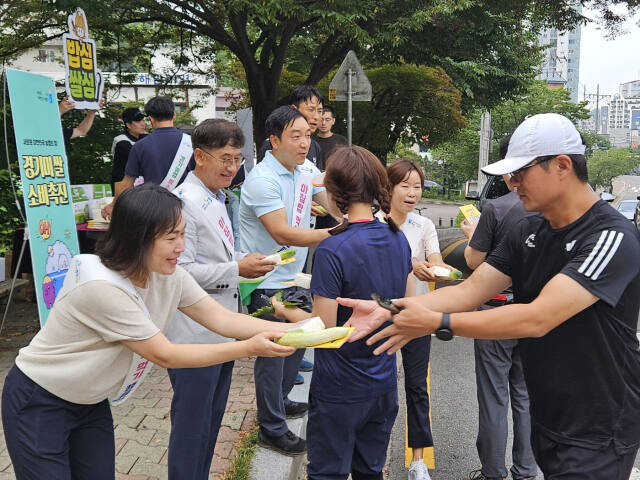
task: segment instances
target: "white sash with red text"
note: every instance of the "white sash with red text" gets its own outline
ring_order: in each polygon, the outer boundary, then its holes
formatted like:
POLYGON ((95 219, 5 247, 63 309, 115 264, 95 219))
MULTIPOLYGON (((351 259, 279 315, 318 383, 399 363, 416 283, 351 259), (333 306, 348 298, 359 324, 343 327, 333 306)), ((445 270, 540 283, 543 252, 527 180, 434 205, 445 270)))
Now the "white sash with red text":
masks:
POLYGON ((290 225, 293 227, 299 227, 301 222, 305 215, 308 207, 312 199, 312 179, 314 175, 314 171, 310 168, 303 165, 296 167, 300 172, 295 182, 294 197, 294 202, 292 214, 292 218, 290 220, 290 225))
MULTIPOLYGON (((74 256, 64 281, 63 286, 56 298, 56 302, 78 287, 90 281, 106 281, 115 285, 129 293, 135 298, 139 306, 146 316, 151 320, 149 311, 131 281, 118 273, 109 269, 102 264, 98 256, 89 254, 82 254, 74 256)), ((151 369, 153 364, 136 353, 132 352, 133 357, 128 371, 118 392, 113 396, 109 398, 111 405, 117 405, 124 402, 142 382, 144 378, 151 369)))
POLYGON ((199 185, 199 180, 190 177, 195 177, 194 173, 190 172, 183 183, 174 193, 179 197, 186 200, 202 209, 205 214, 206 220, 223 242, 231 258, 234 256, 234 239, 230 221, 227 210, 225 205, 199 185))
POLYGON ((159 185, 171 191, 177 186, 187 168, 193 152, 191 137, 187 134, 183 133, 182 138, 177 151, 170 167, 164 179, 159 185))

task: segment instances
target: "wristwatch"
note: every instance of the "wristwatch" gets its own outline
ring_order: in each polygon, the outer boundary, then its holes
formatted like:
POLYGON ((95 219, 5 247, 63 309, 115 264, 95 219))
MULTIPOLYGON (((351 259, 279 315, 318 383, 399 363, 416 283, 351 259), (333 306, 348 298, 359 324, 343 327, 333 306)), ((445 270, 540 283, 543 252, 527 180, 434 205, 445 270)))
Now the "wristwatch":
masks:
POLYGON ((440 327, 435 332, 437 338, 444 341, 448 341, 452 339, 454 335, 450 325, 450 313, 442 313, 442 318, 440 327))

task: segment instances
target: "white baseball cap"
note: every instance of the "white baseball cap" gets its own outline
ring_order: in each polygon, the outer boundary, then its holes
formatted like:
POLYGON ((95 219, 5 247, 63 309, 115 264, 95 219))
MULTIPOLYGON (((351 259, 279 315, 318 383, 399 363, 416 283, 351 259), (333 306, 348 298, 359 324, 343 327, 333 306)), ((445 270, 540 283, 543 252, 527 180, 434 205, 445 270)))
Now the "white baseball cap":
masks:
POLYGON ((501 175, 513 172, 525 166, 537 157, 555 155, 585 154, 585 146, 578 131, 569 119, 559 114, 553 113, 546 113, 532 116, 528 118, 519 125, 511 136, 507 153, 504 159, 482 168, 483 172, 489 175, 501 175))

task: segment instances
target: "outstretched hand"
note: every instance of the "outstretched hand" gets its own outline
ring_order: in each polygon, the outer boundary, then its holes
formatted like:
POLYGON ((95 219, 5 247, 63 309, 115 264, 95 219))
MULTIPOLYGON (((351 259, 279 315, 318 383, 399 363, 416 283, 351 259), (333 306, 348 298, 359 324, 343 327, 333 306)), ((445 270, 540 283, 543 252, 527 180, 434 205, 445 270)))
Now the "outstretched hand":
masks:
POLYGON ((361 339, 376 329, 386 321, 391 319, 390 312, 379 306, 375 301, 369 300, 363 300, 337 297, 336 301, 341 305, 347 307, 352 308, 353 312, 351 316, 344 326, 347 327, 354 327, 355 329, 352 335, 348 338, 347 342, 353 342, 361 339))
POLYGON ((112 213, 114 205, 114 201, 113 201, 101 209, 101 214, 104 219, 110 221, 112 216, 112 213))
POLYGON ((367 344, 371 345, 383 339, 388 338, 385 342, 374 350, 373 354, 378 355, 386 351, 389 354, 393 354, 411 340, 420 337, 433 333, 439 327, 441 320, 441 314, 433 311, 425 307, 414 297, 400 299, 394 300, 394 304, 401 309, 400 313, 393 316, 393 324, 380 331, 367 340, 367 344))
POLYGON ((276 357, 288 356, 295 352, 295 348, 287 346, 280 345, 272 341, 273 339, 281 337, 283 333, 281 332, 262 332, 246 340, 249 350, 249 356, 276 357))

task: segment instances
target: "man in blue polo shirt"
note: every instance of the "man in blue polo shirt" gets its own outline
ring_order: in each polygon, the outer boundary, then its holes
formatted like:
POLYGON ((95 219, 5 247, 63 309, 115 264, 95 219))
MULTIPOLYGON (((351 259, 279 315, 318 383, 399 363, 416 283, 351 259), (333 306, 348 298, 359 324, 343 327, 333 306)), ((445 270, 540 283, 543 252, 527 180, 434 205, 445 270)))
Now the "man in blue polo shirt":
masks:
POLYGON ((174 125, 176 116, 174 103, 169 97, 159 96, 149 100, 145 106, 145 113, 149 118, 153 129, 152 133, 143 139, 135 143, 131 149, 122 181, 117 185, 114 194, 114 201, 103 209, 102 214, 104 218, 110 218, 114 202, 123 191, 133 186, 137 179, 144 182, 158 184, 172 190, 183 181, 189 171, 195 167, 190 136, 177 129, 174 125))
MULTIPOLYGON (((302 272, 309 246, 317 244, 329 236, 328 229, 310 230, 311 200, 327 208, 329 206, 324 188, 312 186, 312 178, 321 173, 306 157, 309 149, 311 130, 304 116, 297 110, 289 106, 283 106, 273 111, 266 120, 266 130, 273 149, 267 151, 263 160, 251 170, 243 184, 240 209, 241 250, 269 254, 294 246, 296 262, 278 267, 252 294, 248 311, 253 312, 264 305, 277 291, 286 288, 281 282, 293 280, 296 273, 302 272)), ((293 418, 305 415, 308 404, 290 401, 286 398, 293 385, 304 350, 300 350, 286 359, 257 358, 254 367, 259 429, 258 444, 288 455, 302 454, 306 449, 306 442, 287 429, 286 417, 293 418)), ((264 316, 275 321, 276 317, 264 316)))

